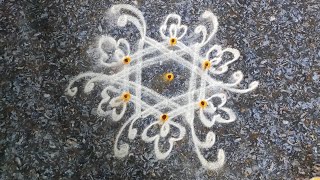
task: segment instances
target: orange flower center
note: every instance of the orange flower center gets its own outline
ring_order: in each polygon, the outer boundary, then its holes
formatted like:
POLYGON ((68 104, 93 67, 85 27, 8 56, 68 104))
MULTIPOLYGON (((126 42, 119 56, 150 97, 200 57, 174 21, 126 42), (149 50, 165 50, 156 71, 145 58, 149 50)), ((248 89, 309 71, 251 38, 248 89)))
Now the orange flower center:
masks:
POLYGON ((205 60, 205 62, 204 60, 202 65, 204 70, 206 70, 210 68, 211 66, 211 62, 209 60, 205 60))
POLYGON ((208 104, 207 105, 207 101, 203 100, 202 99, 199 103, 200 108, 204 109, 205 108, 206 108, 208 104))
POLYGON ((169 43, 171 46, 175 46, 177 43, 177 38, 170 38, 169 43))
POLYGON ((168 119, 169 118, 167 114, 163 114, 160 116, 160 120, 163 122, 166 122, 168 119))
POLYGON ((166 73, 165 76, 165 80, 167 81, 171 81, 175 78, 174 77, 173 73, 166 73))
POLYGON ((128 92, 124 92, 121 97, 124 102, 126 102, 130 101, 131 98, 131 94, 128 92))
POLYGON ((123 64, 129 64, 131 62, 131 58, 129 56, 125 56, 123 59, 123 64))

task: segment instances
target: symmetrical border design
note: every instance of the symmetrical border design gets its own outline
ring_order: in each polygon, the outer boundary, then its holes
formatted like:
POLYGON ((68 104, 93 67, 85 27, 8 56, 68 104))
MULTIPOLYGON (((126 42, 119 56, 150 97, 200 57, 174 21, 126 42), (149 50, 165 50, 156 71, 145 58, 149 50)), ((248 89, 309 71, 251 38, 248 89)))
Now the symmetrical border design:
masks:
MULTIPOLYGON (((103 84, 104 88, 101 93, 102 99, 99 104, 97 110, 98 115, 111 117, 113 121, 125 120, 117 135, 114 146, 114 154, 118 157, 125 157, 129 151, 129 143, 120 144, 119 140, 124 134, 125 130, 129 131, 127 136, 131 141, 138 136, 138 129, 134 127, 135 123, 149 116, 154 116, 155 120, 146 127, 140 134, 143 141, 153 143, 156 157, 160 159, 166 158, 171 152, 175 142, 185 137, 186 133, 185 125, 189 127, 195 151, 202 165, 206 168, 212 170, 222 167, 225 160, 225 154, 222 148, 218 150, 217 161, 209 161, 203 156, 202 149, 210 148, 214 145, 216 137, 213 131, 208 132, 204 141, 200 140, 196 133, 194 125, 197 120, 209 129, 217 123, 229 123, 234 121, 236 117, 233 111, 225 106, 227 97, 224 91, 228 91, 236 93, 244 93, 254 90, 258 85, 257 81, 252 82, 247 89, 239 89, 235 87, 244 79, 241 71, 234 72, 231 77, 231 81, 227 83, 215 79, 216 76, 227 72, 228 66, 239 58, 240 54, 238 50, 231 48, 223 48, 218 45, 209 45, 218 28, 217 16, 206 10, 201 17, 212 24, 208 27, 198 24, 193 33, 198 34, 200 41, 194 43, 190 42, 188 46, 181 41, 187 31, 188 27, 181 24, 181 17, 176 14, 169 14, 160 28, 160 33, 163 43, 146 36, 146 24, 142 12, 130 5, 114 5, 110 11, 117 17, 117 25, 123 27, 130 23, 138 29, 141 37, 137 44, 137 50, 132 52, 128 41, 122 38, 117 40, 107 35, 100 38, 97 47, 100 65, 109 68, 116 68, 120 70, 112 74, 88 72, 78 75, 71 81, 66 90, 68 95, 73 96, 77 93, 78 87, 73 87, 75 82, 81 79, 88 79, 84 88, 85 93, 91 92, 97 83, 103 84), (142 85, 142 69, 165 61, 179 63, 190 71, 189 85, 187 93, 172 98, 168 98, 142 85), (166 151, 161 151, 160 138, 168 139, 169 147, 166 151), (133 115, 126 119, 123 118, 129 105, 135 108, 133 115), (151 136, 147 133, 158 124, 160 128, 158 134, 151 136), (175 137, 167 137, 173 127, 179 131, 179 135, 175 137), (145 102, 141 97, 148 97, 157 103, 152 104, 145 102), (232 58, 227 60, 223 59, 225 54, 232 54, 232 58), (207 52, 204 57, 199 53, 207 47, 207 52), (219 103, 215 105, 212 99, 218 99, 219 103), (185 122, 178 121, 177 117, 181 117, 185 122), (191 59, 186 59, 184 55, 188 55, 191 59), (162 112, 166 107, 170 111, 162 112), (200 78, 199 86, 197 88, 197 82, 200 78)), ((163 81, 174 81, 174 73, 167 73, 163 81)))

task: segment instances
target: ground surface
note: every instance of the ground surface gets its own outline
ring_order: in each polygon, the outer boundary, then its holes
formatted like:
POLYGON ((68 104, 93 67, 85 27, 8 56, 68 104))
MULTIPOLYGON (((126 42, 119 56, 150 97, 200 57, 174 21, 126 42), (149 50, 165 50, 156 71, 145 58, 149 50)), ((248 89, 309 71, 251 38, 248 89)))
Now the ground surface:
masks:
POLYGON ((60 0, 24 0, 18 1, 0 0, 0 80, 1 84, 0 129, 0 179, 157 179, 212 179, 307 179, 320 174, 320 115, 319 111, 320 97, 320 4, 319 0, 299 1, 257 1, 235 0, 210 2, 205 0, 191 1, 137 1, 136 6, 144 13, 148 26, 147 34, 157 38, 159 25, 167 14, 173 12, 181 15, 184 23, 193 25, 204 10, 209 10, 218 15, 220 26, 216 39, 216 43, 240 49, 242 57, 232 66, 245 74, 245 82, 260 80, 260 86, 253 92, 247 94, 231 96, 229 104, 239 116, 236 122, 224 126, 219 130, 217 146, 225 149, 227 156, 226 165, 218 172, 207 171, 202 168, 187 137, 178 145, 166 160, 156 161, 151 145, 136 140, 129 156, 119 161, 113 155, 113 142, 120 125, 96 116, 93 110, 100 100, 98 96, 80 93, 76 98, 65 96, 64 91, 70 79, 80 73, 97 69, 86 51, 96 42, 96 38, 109 32, 116 36, 118 32, 112 30, 103 18, 107 9, 118 2, 80 0, 71 2, 60 0))

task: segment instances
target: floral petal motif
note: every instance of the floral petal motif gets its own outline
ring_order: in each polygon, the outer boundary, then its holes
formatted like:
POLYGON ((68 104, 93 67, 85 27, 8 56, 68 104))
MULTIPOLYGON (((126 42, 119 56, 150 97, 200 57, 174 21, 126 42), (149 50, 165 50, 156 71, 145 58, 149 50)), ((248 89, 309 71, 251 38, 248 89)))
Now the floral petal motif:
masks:
POLYGON ((109 36, 102 36, 99 40, 97 48, 100 54, 100 61, 101 65, 103 65, 107 67, 112 67, 121 65, 122 62, 121 62, 124 57, 130 55, 130 46, 127 40, 123 39, 120 39, 117 41, 113 38, 109 36))
POLYGON ((161 36, 163 39, 176 38, 179 40, 186 34, 187 30, 187 26, 183 25, 181 25, 181 18, 179 15, 175 14, 171 14, 169 15, 168 15, 163 24, 160 28, 160 32, 161 36), (177 23, 175 24, 171 23, 168 30, 168 24, 169 20, 175 21, 177 23), (169 34, 169 36, 167 35, 165 34, 169 34))
POLYGON ((225 73, 228 69, 228 65, 239 59, 240 55, 240 52, 236 49, 231 48, 227 48, 222 50, 221 46, 217 45, 214 45, 214 46, 210 48, 206 54, 206 59, 209 59, 212 64, 212 65, 217 67, 210 71, 210 73, 215 74, 221 74, 225 73), (223 59, 223 55, 225 54, 228 53, 232 54, 233 58, 225 63, 220 65, 223 59))
POLYGON ((119 121, 123 116, 127 108, 127 103, 122 100, 120 96, 111 99, 107 92, 108 90, 110 91, 117 92, 117 89, 113 87, 109 86, 108 85, 101 93, 101 97, 103 98, 100 102, 97 109, 97 114, 100 116, 106 116, 111 115, 113 121, 119 121), (102 109, 102 106, 106 104, 108 104, 113 108, 112 110, 108 110, 106 111, 102 109), (118 108, 116 107, 121 108, 120 113, 117 113, 116 108, 118 108))
POLYGON ((157 125, 158 123, 159 122, 155 121, 145 128, 141 136, 143 141, 148 142, 154 142, 154 144, 155 154, 158 159, 163 159, 167 157, 170 153, 171 152, 173 147, 173 143, 180 140, 184 137, 186 131, 184 127, 177 123, 172 121, 169 121, 163 124, 160 129, 160 133, 151 137, 147 135, 147 134, 151 127, 157 125), (179 135, 177 138, 173 137, 170 137, 168 141, 169 141, 169 148, 167 151, 163 152, 159 149, 159 141, 161 137, 164 138, 169 134, 170 130, 170 126, 173 126, 179 129, 179 135))
POLYGON ((218 93, 220 94, 215 94, 208 99, 209 100, 215 97, 220 99, 221 103, 217 106, 216 107, 210 102, 208 103, 208 107, 203 109, 200 108, 199 111, 199 117, 204 126, 211 128, 215 123, 215 122, 222 123, 229 123, 235 121, 236 117, 234 113, 231 109, 224 107, 225 103, 226 103, 227 99, 226 95, 222 93, 218 93), (220 110, 224 112, 230 118, 226 119, 222 118, 220 114, 216 114, 217 110, 220 110), (212 119, 210 120, 203 114, 205 113, 210 114, 211 117, 212 115, 212 119))

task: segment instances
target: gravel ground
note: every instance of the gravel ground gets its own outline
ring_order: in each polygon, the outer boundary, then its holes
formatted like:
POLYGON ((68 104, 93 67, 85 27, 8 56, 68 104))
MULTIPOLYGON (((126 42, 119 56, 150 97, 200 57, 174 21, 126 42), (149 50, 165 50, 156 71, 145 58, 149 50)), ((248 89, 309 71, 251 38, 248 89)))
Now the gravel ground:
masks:
POLYGON ((245 83, 260 80, 260 86, 252 93, 231 96, 229 104, 239 117, 235 122, 219 128, 217 146, 224 148, 227 155, 226 165, 217 172, 207 171, 201 167, 188 137, 176 146, 168 158, 160 161, 156 160, 151 145, 136 139, 128 157, 120 160, 113 156, 113 146, 114 138, 121 124, 108 121, 95 115, 94 109, 100 100, 94 93, 89 95, 81 93, 75 97, 65 96, 64 92, 71 78, 79 73, 96 69, 88 51, 99 36, 108 33, 116 37, 128 33, 112 29, 104 17, 107 10, 112 5, 120 2, 92 0, 66 1, 60 0, 0 0, 0 71, 1 75, 0 138, 0 179, 171 179, 306 179, 320 175, 320 115, 319 111, 320 95, 320 4, 318 0, 297 1, 293 2, 285 0, 233 0, 212 2, 207 0, 187 1, 151 1, 121 2, 136 5, 144 14, 148 25, 147 34, 157 39, 159 26, 167 14, 173 12, 181 15, 184 23, 190 25, 195 24, 197 19, 204 10, 209 10, 218 16, 220 25, 215 43, 239 49, 242 55, 241 59, 232 66, 244 72, 245 83))

